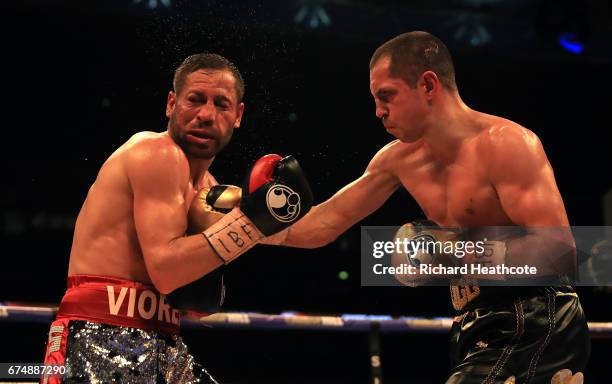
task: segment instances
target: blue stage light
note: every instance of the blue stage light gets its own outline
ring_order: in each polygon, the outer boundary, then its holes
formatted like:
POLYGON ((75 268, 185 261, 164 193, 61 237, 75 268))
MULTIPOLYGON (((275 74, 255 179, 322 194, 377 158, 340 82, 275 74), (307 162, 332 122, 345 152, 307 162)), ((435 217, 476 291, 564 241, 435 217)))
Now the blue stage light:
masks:
POLYGON ((572 33, 561 33, 559 36, 559 42, 562 47, 567 51, 576 54, 580 54, 584 50, 584 46, 581 42, 577 40, 576 36, 572 33))

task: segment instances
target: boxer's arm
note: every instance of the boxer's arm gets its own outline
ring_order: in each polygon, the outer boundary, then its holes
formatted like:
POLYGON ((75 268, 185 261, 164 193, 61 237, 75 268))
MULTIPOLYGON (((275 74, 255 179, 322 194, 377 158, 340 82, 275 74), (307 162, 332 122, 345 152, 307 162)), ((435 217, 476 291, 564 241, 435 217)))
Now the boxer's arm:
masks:
POLYGON ((184 237, 187 227, 187 209, 184 197, 189 177, 189 167, 186 159, 177 149, 170 145, 166 146, 158 143, 142 143, 137 147, 132 149, 127 161, 127 168, 130 185, 133 193, 134 221, 138 238, 148 273, 153 283, 160 292, 167 293, 199 278, 223 264, 220 258, 201 234, 184 237))
POLYGON ((575 247, 563 201, 556 184, 553 171, 538 137, 532 132, 519 126, 508 126, 490 130, 488 137, 489 176, 499 197, 500 203, 506 214, 514 224, 526 228, 529 234, 506 242, 506 264, 513 265, 529 264, 538 267, 538 275, 545 275, 571 271, 574 266, 575 247))
POLYGON ((312 208, 310 212, 289 228, 287 236, 281 245, 304 248, 313 248, 323 246, 334 240, 349 228, 379 208, 400 186, 400 182, 391 166, 392 160, 387 145, 376 154, 361 177, 344 187, 326 201, 312 208))

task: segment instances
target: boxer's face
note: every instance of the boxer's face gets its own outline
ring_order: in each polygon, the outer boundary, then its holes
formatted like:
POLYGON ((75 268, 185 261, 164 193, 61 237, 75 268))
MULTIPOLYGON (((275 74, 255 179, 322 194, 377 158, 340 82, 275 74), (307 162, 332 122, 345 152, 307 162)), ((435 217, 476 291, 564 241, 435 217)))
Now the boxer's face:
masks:
POLYGON ((420 95, 417 88, 412 88, 402 79, 398 77, 391 77, 389 72, 390 58, 382 58, 375 65, 370 72, 370 90, 375 100, 376 112, 376 116, 381 119, 383 124, 388 132, 403 142, 414 142, 420 139, 423 135, 423 123, 425 120, 427 109, 427 103, 420 95))
POLYGON ((235 79, 229 71, 220 70, 201 69, 187 75, 183 87, 178 95, 170 91, 167 102, 166 115, 169 119, 169 131, 174 140, 188 155, 198 158, 211 159, 228 144, 235 128, 239 128, 245 104, 238 102, 235 84, 235 79))

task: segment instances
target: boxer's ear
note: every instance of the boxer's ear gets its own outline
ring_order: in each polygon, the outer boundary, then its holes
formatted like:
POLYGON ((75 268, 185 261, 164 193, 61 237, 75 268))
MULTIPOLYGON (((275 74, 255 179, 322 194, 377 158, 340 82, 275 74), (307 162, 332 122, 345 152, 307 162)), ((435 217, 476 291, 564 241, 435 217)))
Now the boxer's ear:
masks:
POLYGON ((431 71, 425 71, 421 76, 419 84, 422 88, 424 92, 426 98, 429 102, 437 94, 441 85, 438 77, 435 72, 431 71))
POLYGON ((176 93, 173 91, 169 91, 167 99, 166 114, 167 117, 170 118, 174 110, 176 102, 176 93))
POLYGON ((244 108, 244 104, 242 101, 238 106, 237 116, 234 125, 234 129, 239 128, 241 123, 242 115, 243 117, 244 108))

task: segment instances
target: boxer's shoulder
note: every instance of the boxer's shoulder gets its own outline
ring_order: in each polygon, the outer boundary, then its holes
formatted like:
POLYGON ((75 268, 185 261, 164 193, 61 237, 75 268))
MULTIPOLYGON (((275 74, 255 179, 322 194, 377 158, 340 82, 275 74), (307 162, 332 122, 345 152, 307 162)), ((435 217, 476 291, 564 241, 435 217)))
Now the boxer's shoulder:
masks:
POLYGON ((475 141, 476 148, 481 154, 490 159, 504 159, 508 157, 514 158, 523 154, 533 153, 541 148, 540 140, 534 132, 512 121, 499 118, 501 119, 493 121, 484 128, 478 135, 475 141))
POLYGON ((478 136, 478 144, 486 149, 502 150, 507 149, 516 149, 515 146, 535 145, 539 140, 536 134, 530 130, 510 120, 498 117, 494 117, 486 122, 483 129, 478 136))
POLYGON ((176 164, 181 163, 188 164, 187 157, 180 147, 174 141, 170 136, 165 133, 149 132, 139 132, 131 137, 125 144, 124 153, 127 161, 139 163, 145 161, 151 166, 151 161, 162 162, 165 164, 176 164))
POLYGON ((400 175, 406 175, 415 169, 421 169, 424 164, 432 161, 430 156, 423 144, 423 140, 411 143, 403 142, 399 140, 394 140, 382 148, 375 156, 372 161, 370 169, 374 164, 376 169, 388 172, 396 177, 400 177, 400 175))
POLYGON ((535 174, 543 165, 547 164, 546 156, 541 143, 537 135, 530 130, 518 124, 508 120, 501 120, 482 131, 478 138, 477 142, 479 157, 484 159, 483 164, 486 164, 490 174, 495 175, 510 175, 531 173, 535 174))
POLYGON ((147 177, 158 176, 165 178, 171 175, 187 182, 189 174, 189 163, 185 154, 179 146, 174 142, 170 136, 165 133, 149 132, 139 132, 131 137, 124 145, 125 147, 122 156, 122 161, 127 171, 128 175, 136 175, 145 173, 147 177))
POLYGON ((142 154, 150 152, 152 156, 158 153, 162 155, 184 155, 181 157, 185 157, 183 152, 173 139, 165 132, 156 132, 145 131, 134 134, 124 145, 126 151, 135 154, 142 154))
POLYGON ((388 167, 390 168, 396 166, 400 160, 404 160, 408 159, 418 151, 420 147, 420 143, 404 143, 399 140, 393 140, 380 149, 375 155, 372 160, 373 163, 384 168, 388 167))

